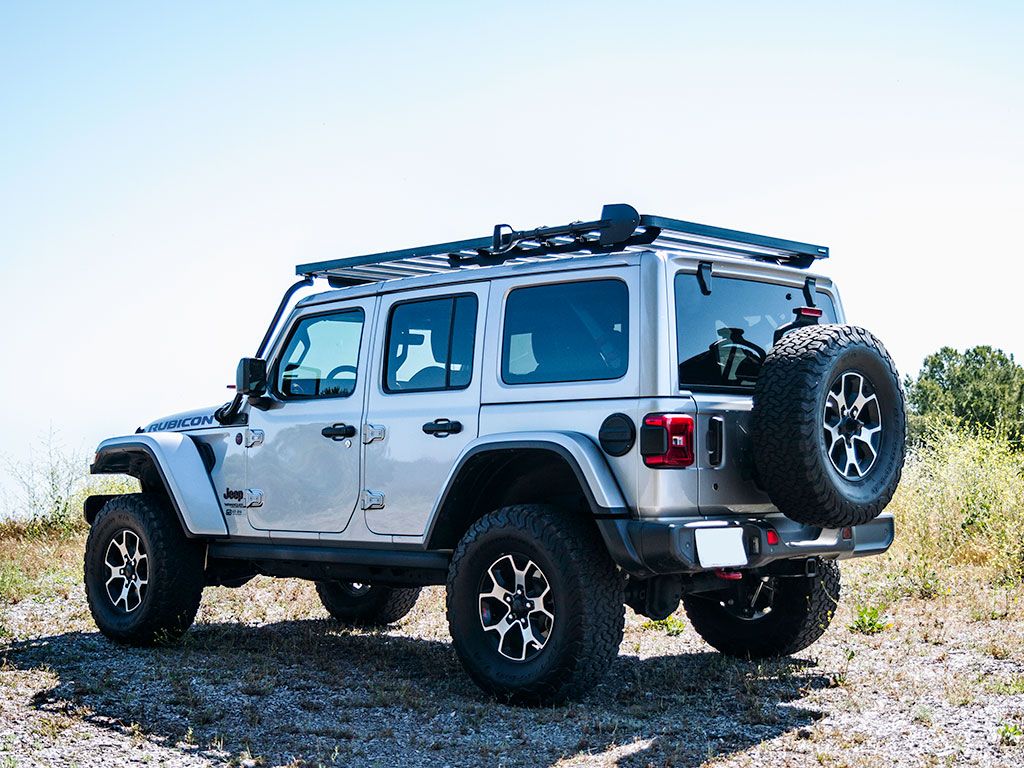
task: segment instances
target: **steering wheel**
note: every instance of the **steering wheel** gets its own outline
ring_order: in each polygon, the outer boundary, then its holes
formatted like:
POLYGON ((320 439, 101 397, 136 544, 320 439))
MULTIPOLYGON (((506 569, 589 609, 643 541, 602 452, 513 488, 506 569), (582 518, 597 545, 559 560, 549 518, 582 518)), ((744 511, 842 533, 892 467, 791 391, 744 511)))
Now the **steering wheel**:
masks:
POLYGON ((354 377, 357 373, 357 367, 350 365, 341 365, 331 370, 327 375, 326 380, 331 380, 337 378, 340 374, 347 373, 351 373, 354 377))
POLYGON ((751 374, 756 376, 756 372, 764 362, 766 355, 765 351, 748 340, 742 338, 742 334, 734 335, 730 338, 723 338, 711 346, 717 357, 722 374, 727 378, 749 378, 751 374), (754 365, 754 372, 748 370, 746 377, 740 372, 749 365, 754 365))

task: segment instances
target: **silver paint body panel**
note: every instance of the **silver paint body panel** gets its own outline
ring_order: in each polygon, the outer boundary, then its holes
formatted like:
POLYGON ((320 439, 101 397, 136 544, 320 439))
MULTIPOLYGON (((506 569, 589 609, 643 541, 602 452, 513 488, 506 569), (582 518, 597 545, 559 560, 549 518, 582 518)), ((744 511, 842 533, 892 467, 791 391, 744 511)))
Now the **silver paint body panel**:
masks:
MULTIPOLYGON (((751 396, 691 392, 678 386, 674 279, 678 272, 697 272, 699 262, 712 261, 715 275, 763 280, 800 288, 807 277, 816 277, 818 290, 832 296, 840 323, 844 313, 830 279, 805 271, 743 259, 650 251, 587 257, 540 264, 488 267, 333 290, 299 300, 267 351, 268 368, 272 369, 291 328, 306 315, 359 306, 366 312, 356 394, 343 400, 273 402, 271 409, 259 411, 245 404, 250 428, 264 431, 263 445, 235 448, 232 437, 243 429, 221 427, 150 433, 113 440, 149 439, 160 453, 177 502, 191 511, 185 521, 191 532, 250 539, 422 547, 461 459, 471 451, 518 442, 539 442, 561 447, 574 459, 598 504, 647 520, 773 514, 776 510, 751 479, 748 441, 751 396), (626 375, 611 381, 508 385, 500 379, 500 349, 506 297, 515 287, 594 279, 618 279, 629 288, 629 354, 626 375), (462 391, 386 393, 381 384, 387 318, 394 302, 474 292, 479 299, 472 383, 462 391), (687 469, 651 469, 644 465, 637 446, 623 457, 610 457, 599 448, 597 434, 603 419, 615 412, 627 414, 639 428, 645 414, 655 412, 690 413, 696 418, 697 464, 687 469), (263 490, 264 506, 245 515, 223 514, 217 495, 235 486, 263 490), (385 427, 385 438, 364 444, 358 436, 348 445, 321 437, 319 428, 337 422, 385 427), (725 419, 724 459, 719 467, 708 465, 706 437, 709 420, 716 416, 725 419), (440 417, 462 421, 464 432, 439 439, 422 433, 421 425, 440 417), (216 457, 215 469, 208 475, 188 434, 210 444, 216 457), (385 494, 383 508, 362 510, 357 502, 366 491, 385 494)), ((180 414, 190 419, 210 410, 180 414)))
POLYGON ((177 432, 154 432, 109 438, 100 443, 97 449, 97 455, 109 451, 144 451, 153 458, 188 531, 197 536, 226 536, 228 529, 213 484, 196 445, 188 435, 177 432))

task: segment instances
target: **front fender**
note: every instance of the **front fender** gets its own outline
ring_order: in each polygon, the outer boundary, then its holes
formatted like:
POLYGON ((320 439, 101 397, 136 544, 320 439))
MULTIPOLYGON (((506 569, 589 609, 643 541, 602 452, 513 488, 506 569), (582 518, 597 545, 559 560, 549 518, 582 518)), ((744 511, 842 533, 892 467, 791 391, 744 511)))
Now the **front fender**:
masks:
POLYGON ((187 534, 191 536, 227 536, 228 532, 225 520, 207 469, 194 441, 186 435, 173 432, 153 432, 111 438, 103 441, 97 448, 96 459, 90 470, 94 474, 128 474, 138 477, 148 468, 155 470, 187 534))
POLYGON ((471 458, 483 452, 498 450, 539 449, 552 451, 565 459, 576 474, 584 493, 588 496, 595 513, 610 516, 625 516, 629 514, 629 509, 619 486, 602 452, 588 436, 577 432, 535 431, 524 431, 491 434, 479 437, 465 447, 454 464, 435 503, 431 518, 435 520, 456 482, 462 469, 471 458))

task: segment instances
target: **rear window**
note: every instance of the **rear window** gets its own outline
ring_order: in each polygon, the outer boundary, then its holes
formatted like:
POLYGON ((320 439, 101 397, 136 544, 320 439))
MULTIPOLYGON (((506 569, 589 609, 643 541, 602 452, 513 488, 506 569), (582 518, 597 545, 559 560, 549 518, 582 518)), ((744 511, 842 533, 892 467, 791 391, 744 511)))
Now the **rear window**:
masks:
MULTIPOLYGON (((713 276, 710 294, 703 294, 697 274, 680 274, 675 278, 678 359, 680 385, 686 387, 753 387, 767 352, 772 347, 775 329, 794 320, 794 308, 806 305, 802 289, 751 280, 713 276)), ((820 323, 836 323, 835 308, 831 298, 820 291, 815 296, 816 306, 824 311, 820 323)))

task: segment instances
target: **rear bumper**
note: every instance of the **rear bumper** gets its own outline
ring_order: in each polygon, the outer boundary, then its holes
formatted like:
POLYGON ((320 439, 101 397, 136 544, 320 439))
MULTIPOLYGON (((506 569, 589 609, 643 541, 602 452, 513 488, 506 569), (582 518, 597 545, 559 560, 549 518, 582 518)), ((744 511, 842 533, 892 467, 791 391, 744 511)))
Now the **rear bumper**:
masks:
POLYGON ((883 514, 871 522, 853 527, 851 538, 843 539, 842 529, 825 529, 801 525, 780 516, 761 518, 684 518, 657 521, 606 519, 598 521, 604 541, 617 564, 629 573, 639 577, 676 573, 695 573, 714 569, 700 566, 694 534, 699 528, 716 527, 738 527, 743 529, 743 539, 748 561, 745 568, 757 568, 779 560, 819 557, 842 559, 881 554, 891 546, 895 533, 892 514, 883 514), (771 528, 778 533, 780 542, 773 545, 768 543, 768 532, 771 528))

